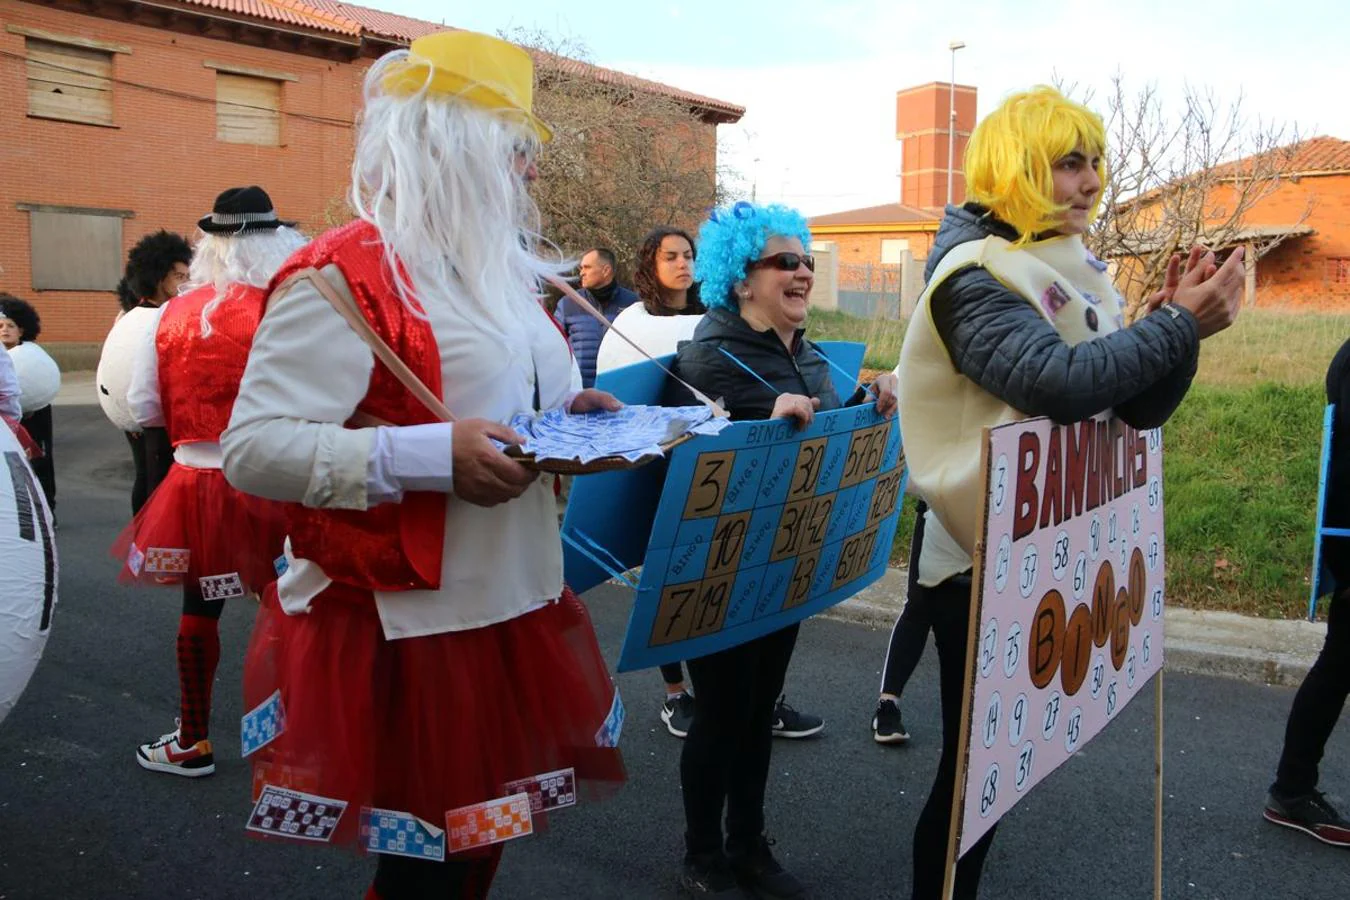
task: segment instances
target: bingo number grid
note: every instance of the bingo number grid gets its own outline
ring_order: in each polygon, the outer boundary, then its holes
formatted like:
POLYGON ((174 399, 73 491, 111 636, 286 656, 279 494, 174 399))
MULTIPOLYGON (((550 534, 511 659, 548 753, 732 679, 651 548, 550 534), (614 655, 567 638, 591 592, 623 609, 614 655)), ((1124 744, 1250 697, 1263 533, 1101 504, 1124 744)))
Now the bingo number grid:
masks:
POLYGON ((1102 416, 1063 428, 1038 418, 990 430, 987 508, 969 712, 969 738, 960 849, 962 855, 1034 786, 1098 734, 1163 666, 1164 571, 1161 432, 1134 432, 1118 420, 1102 416))
POLYGON ((818 415, 810 428, 800 431, 782 420, 735 424, 715 438, 702 439, 674 452, 655 520, 632 618, 620 661, 621 671, 703 655, 776 630, 847 598, 879 577, 888 561, 906 478, 898 421, 877 416, 873 404, 818 415))

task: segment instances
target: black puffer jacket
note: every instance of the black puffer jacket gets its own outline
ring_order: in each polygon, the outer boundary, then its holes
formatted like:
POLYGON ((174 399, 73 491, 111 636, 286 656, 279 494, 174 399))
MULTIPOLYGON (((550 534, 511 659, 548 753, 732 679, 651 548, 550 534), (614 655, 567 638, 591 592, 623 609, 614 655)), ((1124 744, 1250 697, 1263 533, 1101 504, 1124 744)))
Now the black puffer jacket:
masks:
MULTIPOLYGON (((929 300, 936 329, 958 371, 1027 416, 1046 416, 1065 425, 1114 407, 1117 416, 1136 428, 1158 427, 1172 414, 1189 388, 1198 363, 1199 337, 1195 318, 1183 308, 1175 319, 1168 311, 1154 312, 1125 329, 1070 347, 1032 305, 1009 291, 984 269, 968 268, 949 277, 929 300)), ((960 208, 948 207, 926 266, 926 280, 948 251, 960 244, 994 235, 1016 241, 1017 232, 972 202, 960 208)))
MULTIPOLYGON (((839 408, 842 404, 833 386, 829 366, 822 351, 798 329, 791 354, 773 330, 757 331, 735 312, 719 307, 710 310, 696 328, 693 339, 680 346, 671 371, 714 400, 721 400, 733 420, 759 420, 769 418, 779 393, 799 394, 820 399, 819 412, 839 408)), ((696 402, 684 387, 674 382, 663 402, 667 405, 684 405, 696 402)))

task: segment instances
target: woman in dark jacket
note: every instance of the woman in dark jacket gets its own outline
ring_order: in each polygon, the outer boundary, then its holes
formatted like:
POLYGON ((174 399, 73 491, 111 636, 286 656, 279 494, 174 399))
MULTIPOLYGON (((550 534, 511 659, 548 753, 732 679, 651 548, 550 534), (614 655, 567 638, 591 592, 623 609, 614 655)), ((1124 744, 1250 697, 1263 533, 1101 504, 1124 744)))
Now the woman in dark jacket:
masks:
POLYGON ((950 894, 945 885, 952 810, 963 748, 959 742, 972 610, 972 562, 984 489, 980 466, 966 466, 985 446, 984 428, 1021 418, 1044 416, 1066 425, 1109 410, 1135 429, 1160 427, 1182 401, 1196 372, 1200 341, 1232 324, 1240 306, 1243 277, 1241 248, 1221 267, 1213 254, 1195 247, 1185 264, 1173 257, 1163 287, 1148 299, 1149 314, 1126 326, 1121 298, 1106 276, 1107 267, 1082 242, 1101 201, 1107 136, 1099 116, 1045 86, 1011 96, 976 127, 966 152, 965 173, 971 203, 947 209, 928 260, 925 287, 905 337, 898 366, 910 487, 929 506, 911 552, 911 565, 924 592, 939 661, 944 744, 933 786, 913 832, 913 900, 974 900, 996 825, 966 849, 956 866, 950 894))
MULTIPOLYGON (((811 239, 804 219, 795 211, 779 206, 758 207, 739 202, 733 209, 717 211, 701 230, 697 272, 709 312, 676 357, 674 372, 711 398, 719 398, 734 421, 789 417, 805 428, 817 412, 841 407, 824 354, 803 336, 814 263, 804 249, 811 239)), ((685 891, 698 895, 732 894, 742 887, 758 898, 804 897, 805 887, 775 861, 764 833, 764 798, 770 759, 774 712, 798 633, 796 623, 771 634, 686 662, 695 693, 694 715, 680 761, 686 821, 686 857, 681 883, 685 891), (726 819, 725 846, 722 825, 724 807, 726 819)), ((880 413, 889 414, 896 406, 894 375, 886 374, 875 385, 880 413)), ((865 395, 860 389, 851 400, 861 402, 865 395)))

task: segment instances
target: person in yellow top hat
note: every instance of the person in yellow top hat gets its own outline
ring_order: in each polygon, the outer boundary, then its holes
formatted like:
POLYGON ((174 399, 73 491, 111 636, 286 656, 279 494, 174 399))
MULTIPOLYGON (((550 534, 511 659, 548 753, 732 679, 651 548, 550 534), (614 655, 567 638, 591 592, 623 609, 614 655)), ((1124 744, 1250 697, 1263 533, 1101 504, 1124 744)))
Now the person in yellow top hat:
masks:
POLYGON ((551 485, 497 448, 521 440, 504 424, 517 414, 560 406, 582 411, 618 405, 607 393, 571 390, 569 346, 535 295, 540 277, 569 270, 571 262, 537 255, 539 214, 527 192, 538 148, 552 133, 532 114, 533 65, 524 50, 482 34, 451 32, 427 36, 376 61, 365 78, 365 104, 356 140, 350 200, 358 219, 321 236, 291 257, 274 279, 222 446, 225 475, 239 490, 290 503, 280 579, 266 592, 245 665, 245 733, 259 787, 250 830, 279 838, 351 843, 380 856, 368 898, 486 897, 506 839, 538 830, 547 808, 624 779, 617 743, 623 709, 584 606, 563 584, 558 518, 551 485), (312 817, 296 831, 284 814, 299 801, 312 817))
MULTIPOLYGON (((1082 242, 1100 204, 1105 172, 1106 136, 1100 117, 1047 86, 1012 95, 976 127, 966 151, 965 172, 970 203, 947 208, 926 267, 926 285, 906 334, 896 371, 911 488, 928 506, 910 554, 939 655, 944 744, 935 782, 915 829, 913 899, 932 900, 943 896, 946 850, 956 774, 971 592, 971 558, 982 500, 979 466, 983 428, 1041 415, 1067 425, 1110 409, 1137 429, 1159 427, 1183 400, 1196 371, 1200 341, 1230 326, 1238 313, 1244 280, 1241 249, 1220 266, 1214 254, 1197 246, 1184 261, 1172 258, 1164 287, 1148 299, 1148 313, 1127 327, 1121 300, 1107 275, 1107 268, 1082 242)), ((976 898, 981 870, 994 833, 992 829, 962 857, 955 874, 954 897, 976 898)))

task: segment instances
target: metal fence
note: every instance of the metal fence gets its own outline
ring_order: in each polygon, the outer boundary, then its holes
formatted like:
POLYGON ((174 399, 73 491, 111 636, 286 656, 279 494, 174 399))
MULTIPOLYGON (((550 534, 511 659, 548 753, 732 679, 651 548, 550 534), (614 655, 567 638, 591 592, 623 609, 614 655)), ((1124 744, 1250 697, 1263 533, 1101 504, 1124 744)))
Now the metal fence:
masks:
POLYGON ((841 263, 838 267, 838 309, 856 316, 873 317, 899 318, 900 312, 903 269, 902 264, 882 264, 870 263, 841 263))

